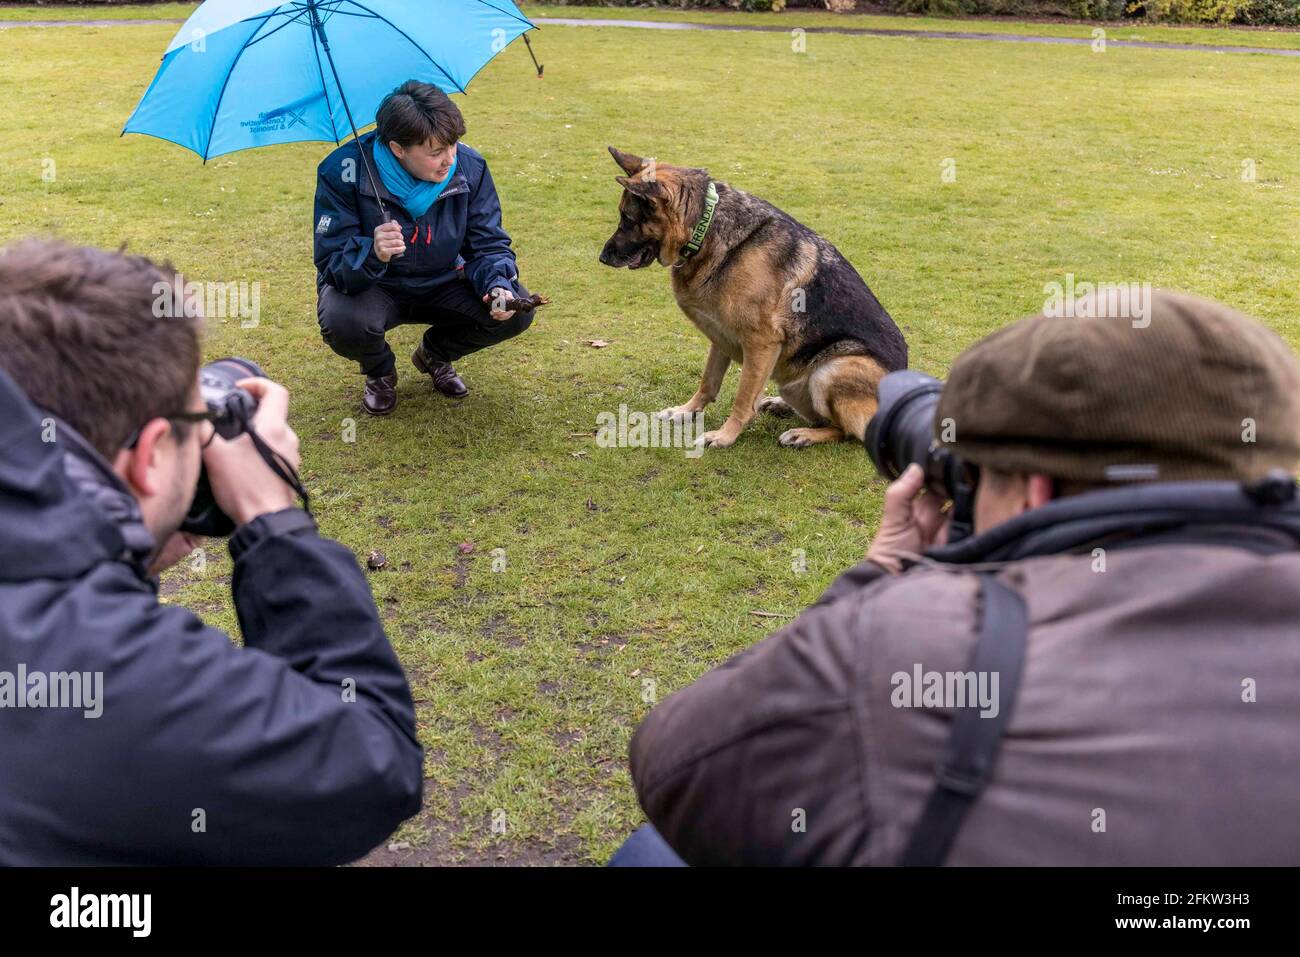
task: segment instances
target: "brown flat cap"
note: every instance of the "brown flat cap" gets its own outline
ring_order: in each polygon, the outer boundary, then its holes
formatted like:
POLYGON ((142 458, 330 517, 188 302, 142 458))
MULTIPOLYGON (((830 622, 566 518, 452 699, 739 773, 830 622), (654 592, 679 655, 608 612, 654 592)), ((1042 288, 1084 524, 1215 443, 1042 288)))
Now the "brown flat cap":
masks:
POLYGON ((1135 480, 1257 480, 1272 468, 1293 473, 1300 462, 1300 366, 1290 348, 1266 326, 1216 302, 1147 288, 1097 293, 1049 303, 1045 313, 1019 321, 986 337, 962 353, 954 363, 936 411, 935 433, 960 455, 978 465, 1008 472, 1037 472, 1065 480, 1099 484, 1135 480))

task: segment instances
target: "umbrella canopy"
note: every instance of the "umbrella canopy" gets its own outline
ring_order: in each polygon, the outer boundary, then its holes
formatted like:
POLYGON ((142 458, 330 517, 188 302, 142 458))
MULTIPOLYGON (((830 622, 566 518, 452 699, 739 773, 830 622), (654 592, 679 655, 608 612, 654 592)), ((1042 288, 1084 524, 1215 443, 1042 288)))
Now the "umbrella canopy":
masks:
POLYGON ((263 0, 207 0, 186 21, 165 52, 160 68, 122 132, 151 135, 180 144, 206 159, 235 151, 279 143, 328 140, 336 143, 372 121, 381 99, 405 79, 422 79, 451 92, 463 92, 474 75, 509 43, 534 26, 511 0, 299 0, 277 4, 263 0))

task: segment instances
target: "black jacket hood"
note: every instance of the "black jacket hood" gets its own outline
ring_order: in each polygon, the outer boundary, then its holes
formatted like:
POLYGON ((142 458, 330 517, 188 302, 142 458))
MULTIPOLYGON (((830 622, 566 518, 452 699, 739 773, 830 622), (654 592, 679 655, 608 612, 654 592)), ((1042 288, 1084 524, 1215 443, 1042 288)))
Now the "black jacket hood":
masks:
POLYGON ((100 562, 127 557, 135 560, 152 550, 153 543, 142 523, 134 500, 98 454, 67 424, 38 410, 5 372, 0 371, 0 581, 77 578, 100 562))

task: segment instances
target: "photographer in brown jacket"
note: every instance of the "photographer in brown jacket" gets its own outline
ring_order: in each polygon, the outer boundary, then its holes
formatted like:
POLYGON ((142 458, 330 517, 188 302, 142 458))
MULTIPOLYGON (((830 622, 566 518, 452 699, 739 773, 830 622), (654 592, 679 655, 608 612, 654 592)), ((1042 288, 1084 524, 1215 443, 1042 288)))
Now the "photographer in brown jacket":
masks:
POLYGON ((933 413, 936 446, 970 466, 974 535, 948 543, 949 514, 920 467, 908 468, 889 488, 878 534, 866 557, 791 624, 659 703, 632 738, 631 770, 642 807, 667 844, 689 864, 1264 865, 1300 863, 1300 517, 1293 474, 1300 457, 1300 369, 1288 347, 1260 323, 1207 300, 1156 292, 1143 322, 1131 321, 1102 297, 1067 304, 1069 317, 1041 315, 1007 326, 960 355, 933 413))

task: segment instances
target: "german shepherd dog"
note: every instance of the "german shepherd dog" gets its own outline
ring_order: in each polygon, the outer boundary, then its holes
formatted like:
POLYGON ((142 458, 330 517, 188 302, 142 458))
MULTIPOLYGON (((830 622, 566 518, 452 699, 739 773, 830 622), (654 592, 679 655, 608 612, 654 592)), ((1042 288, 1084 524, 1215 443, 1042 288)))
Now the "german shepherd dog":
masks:
POLYGON ((797 414, 807 425, 782 432, 780 444, 797 448, 851 437, 860 441, 877 407, 877 384, 887 372, 907 367, 907 348, 902 333, 860 276, 832 244, 764 200, 710 178, 707 170, 658 163, 608 147, 624 174, 615 178, 622 187, 619 227, 599 254, 601 263, 614 267, 643 268, 656 260, 670 270, 672 288, 679 306, 711 343, 698 391, 685 404, 660 411, 658 418, 678 420, 697 414, 716 398, 731 361, 743 367, 733 406, 721 428, 699 436, 697 446, 730 447, 760 410, 779 415, 797 414), (778 383, 779 396, 763 396, 770 377, 778 383))

